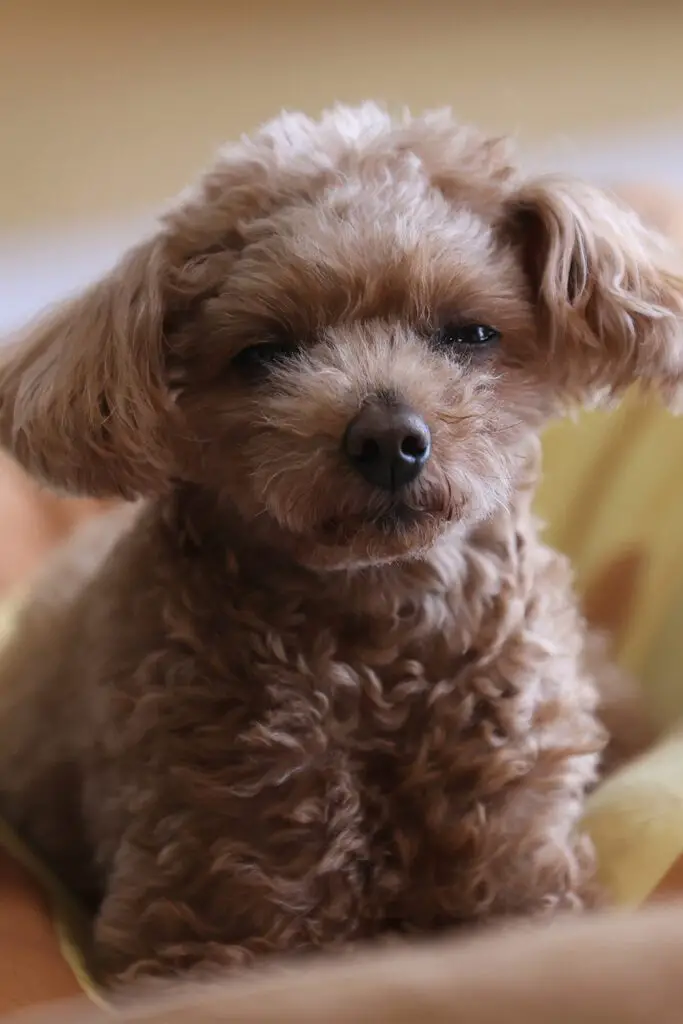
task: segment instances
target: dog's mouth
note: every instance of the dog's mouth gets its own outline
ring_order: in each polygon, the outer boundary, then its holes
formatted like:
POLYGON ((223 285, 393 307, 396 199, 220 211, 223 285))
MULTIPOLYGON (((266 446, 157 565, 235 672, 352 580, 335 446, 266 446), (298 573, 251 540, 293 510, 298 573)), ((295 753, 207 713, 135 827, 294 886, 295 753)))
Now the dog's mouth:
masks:
POLYGON ((380 532, 393 533, 399 530, 408 529, 417 525, 425 519, 429 512, 411 506, 404 502, 400 501, 392 504, 389 509, 377 515, 368 517, 367 522, 380 532))
POLYGON ((379 510, 368 509, 363 512, 330 517, 321 523, 321 541, 326 544, 337 545, 350 544, 356 539, 370 535, 375 540, 379 540, 383 537, 392 542, 402 539, 409 545, 412 536, 416 538, 423 534, 438 530, 458 517, 461 510, 460 504, 452 501, 426 506, 416 506, 403 499, 394 499, 385 507, 379 510))

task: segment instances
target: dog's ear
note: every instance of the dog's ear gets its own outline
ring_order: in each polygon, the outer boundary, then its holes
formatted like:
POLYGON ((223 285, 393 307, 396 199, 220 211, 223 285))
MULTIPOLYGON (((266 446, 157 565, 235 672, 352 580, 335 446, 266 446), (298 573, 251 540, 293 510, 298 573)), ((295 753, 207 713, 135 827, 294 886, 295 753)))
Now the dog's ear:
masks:
POLYGON ((183 348, 182 325, 192 321, 204 299, 216 294, 227 280, 233 258, 242 245, 242 227, 255 217, 261 217, 302 190, 301 153, 305 155, 316 125, 304 117, 280 117, 254 137, 223 149, 214 165, 161 218, 159 233, 130 252, 107 277, 33 326, 12 347, 0 352, 0 444, 8 448, 29 472, 51 486, 77 494, 132 497, 157 493, 185 472, 195 473, 200 442, 190 436, 175 397, 184 388, 187 350, 183 348))
POLYGON ((172 450, 169 438, 174 411, 171 396, 165 383, 163 343, 165 260, 161 235, 131 251, 109 275, 41 321, 0 357, 0 440, 29 472, 51 485, 72 493, 129 498, 159 490, 173 477, 172 450))
POLYGON ((516 245, 520 246, 538 316, 539 374, 553 385, 564 402, 598 402, 618 395, 636 381, 657 391, 672 408, 679 406, 683 389, 683 261, 673 245, 644 227, 636 214, 598 189, 579 182, 540 177, 523 185, 508 201, 506 221, 516 245))

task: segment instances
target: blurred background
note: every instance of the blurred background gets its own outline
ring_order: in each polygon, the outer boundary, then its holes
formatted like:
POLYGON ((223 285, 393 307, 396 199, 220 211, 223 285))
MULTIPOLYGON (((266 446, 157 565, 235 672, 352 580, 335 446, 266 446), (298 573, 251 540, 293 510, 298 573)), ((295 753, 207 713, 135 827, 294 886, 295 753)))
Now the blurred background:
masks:
POLYGON ((370 97, 418 108, 450 104, 464 118, 521 136, 530 160, 577 170, 594 177, 683 184, 683 3, 670 0, 559 3, 552 0, 355 0, 241 0, 0 0, 0 332, 19 323, 36 308, 95 272, 144 227, 151 211, 182 187, 211 156, 215 147, 286 107, 314 112, 336 100, 357 101, 370 97))
MULTIPOLYGON (((241 0, 0 0, 0 335, 16 327, 44 305, 104 270, 127 244, 145 230, 157 207, 177 192, 210 159, 216 147, 285 107, 315 112, 334 101, 373 98, 416 108, 451 104, 462 118, 520 136, 531 167, 571 170, 624 191, 646 216, 683 239, 683 2, 672 0, 574 0, 573 4, 536 0, 344 0, 241 0)), ((552 539, 572 555, 590 616, 611 631, 622 659, 650 683, 663 714, 683 692, 683 538, 683 425, 658 411, 628 406, 614 417, 591 416, 548 434, 546 477, 539 504, 552 539)), ((0 587, 22 575, 67 528, 84 506, 43 505, 18 477, 0 479, 0 587)))

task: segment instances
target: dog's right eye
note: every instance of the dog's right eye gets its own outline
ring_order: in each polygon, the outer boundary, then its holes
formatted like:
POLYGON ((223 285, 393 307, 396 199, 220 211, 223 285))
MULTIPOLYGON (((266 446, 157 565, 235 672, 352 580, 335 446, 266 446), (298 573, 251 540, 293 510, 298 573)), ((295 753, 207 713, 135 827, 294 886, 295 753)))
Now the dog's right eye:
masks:
POLYGON ((265 342, 247 347, 240 351, 233 361, 233 365, 244 373, 253 374, 262 373, 277 362, 282 362, 296 354, 298 348, 290 342, 282 340, 279 341, 265 342))

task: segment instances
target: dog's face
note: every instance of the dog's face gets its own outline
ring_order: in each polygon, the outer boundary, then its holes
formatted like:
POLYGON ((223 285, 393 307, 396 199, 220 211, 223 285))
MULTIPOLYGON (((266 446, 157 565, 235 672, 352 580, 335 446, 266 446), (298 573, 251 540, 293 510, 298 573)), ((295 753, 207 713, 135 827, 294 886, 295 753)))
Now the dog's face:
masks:
POLYGON ((159 234, 127 257, 112 275, 36 331, 0 374, 0 429, 24 464, 54 483, 94 493, 153 494, 185 480, 213 490, 248 522, 311 566, 328 567, 378 563, 421 553, 446 531, 464 529, 509 502, 530 435, 569 404, 609 396, 641 378, 673 398, 683 376, 680 330, 683 286, 664 249, 626 212, 595 190, 563 182, 525 180, 502 145, 438 116, 396 123, 375 107, 335 110, 320 122, 285 116, 224 155, 210 174, 166 219, 159 234))
POLYGON ((515 362, 534 328, 533 308, 519 260, 482 215, 447 200, 408 155, 391 154, 378 168, 360 169, 348 180, 315 186, 302 198, 242 228, 241 246, 229 273, 177 329, 176 341, 197 357, 205 374, 200 385, 187 374, 187 357, 179 358, 177 404, 193 434, 210 438, 196 471, 203 483, 221 487, 245 519, 274 531, 305 560, 322 566, 387 560, 421 551, 446 530, 471 524, 508 500, 522 441, 530 427, 537 428, 546 399, 535 394, 515 362))

